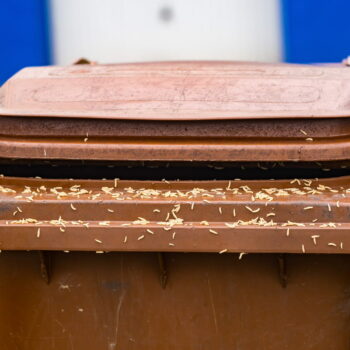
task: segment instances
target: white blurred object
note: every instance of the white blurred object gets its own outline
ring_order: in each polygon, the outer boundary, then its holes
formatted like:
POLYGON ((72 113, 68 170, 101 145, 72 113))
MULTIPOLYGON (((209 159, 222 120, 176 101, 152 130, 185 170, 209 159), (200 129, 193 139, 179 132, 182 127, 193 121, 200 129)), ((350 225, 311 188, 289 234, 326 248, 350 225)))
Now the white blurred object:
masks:
POLYGON ((343 60, 345 61, 343 61, 346 66, 350 66, 350 56, 349 56, 345 59, 343 60))
POLYGON ((82 56, 101 63, 166 60, 243 60, 276 62, 281 60, 281 37, 279 0, 103 0, 51 0, 51 15, 53 30, 53 38, 54 60, 56 64, 69 64, 82 56))

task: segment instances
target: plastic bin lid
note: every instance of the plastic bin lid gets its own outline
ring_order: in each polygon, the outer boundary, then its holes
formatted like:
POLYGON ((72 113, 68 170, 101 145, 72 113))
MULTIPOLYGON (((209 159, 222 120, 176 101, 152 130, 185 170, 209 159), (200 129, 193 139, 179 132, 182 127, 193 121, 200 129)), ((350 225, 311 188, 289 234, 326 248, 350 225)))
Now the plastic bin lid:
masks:
POLYGON ((248 63, 230 62, 164 62, 162 63, 138 63, 132 64, 55 66, 28 68, 23 69, 6 82, 0 90, 0 115, 7 116, 93 118, 137 120, 207 120, 230 119, 279 118, 350 117, 350 69, 346 67, 248 63))

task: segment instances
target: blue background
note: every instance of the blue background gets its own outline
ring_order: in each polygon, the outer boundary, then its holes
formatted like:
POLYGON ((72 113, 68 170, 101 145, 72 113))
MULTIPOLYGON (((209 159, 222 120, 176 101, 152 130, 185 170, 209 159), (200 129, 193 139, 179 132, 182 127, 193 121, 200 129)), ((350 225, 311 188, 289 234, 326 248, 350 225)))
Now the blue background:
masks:
POLYGON ((47 4, 46 0, 0 0, 0 84, 20 69, 26 66, 45 65, 50 63, 49 37, 47 4))
POLYGON ((284 46, 284 53, 285 61, 295 63, 337 62, 350 55, 350 0, 282 0, 282 15, 284 46))

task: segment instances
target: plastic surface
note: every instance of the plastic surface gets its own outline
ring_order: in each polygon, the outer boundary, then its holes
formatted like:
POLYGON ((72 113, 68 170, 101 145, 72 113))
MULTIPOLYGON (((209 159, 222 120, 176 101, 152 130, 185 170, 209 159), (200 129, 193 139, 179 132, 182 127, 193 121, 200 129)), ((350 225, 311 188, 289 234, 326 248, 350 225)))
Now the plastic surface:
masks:
POLYGON ((122 64, 118 65, 81 65, 65 67, 52 67, 28 68, 21 71, 7 82, 0 93, 0 115, 62 117, 143 120, 217 120, 222 119, 297 118, 350 117, 350 70, 346 68, 243 63, 231 62, 172 62, 165 63, 122 64))

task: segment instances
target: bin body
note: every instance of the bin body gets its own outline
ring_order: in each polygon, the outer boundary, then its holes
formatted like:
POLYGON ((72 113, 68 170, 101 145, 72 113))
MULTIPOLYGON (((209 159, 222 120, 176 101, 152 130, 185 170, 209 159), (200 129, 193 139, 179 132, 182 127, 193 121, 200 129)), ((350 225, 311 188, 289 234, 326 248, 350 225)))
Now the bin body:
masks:
POLYGON ((349 257, 336 255, 290 255, 287 259, 289 275, 287 288, 282 288, 278 276, 278 262, 275 254, 261 254, 247 255, 240 261, 237 256, 199 253, 170 253, 167 257, 169 280, 165 289, 160 288, 156 255, 149 253, 110 253, 106 254, 84 253, 54 253, 55 266, 52 282, 47 286, 39 277, 37 252, 6 252, 1 254, 1 325, 2 349, 167 349, 252 349, 256 348, 273 349, 347 349, 349 345, 349 257))
POLYGON ((350 145, 350 72, 344 67, 320 67, 220 62, 187 62, 100 66, 95 64, 27 69, 8 81, 0 90, 0 190, 0 310, 1 349, 108 349, 238 349, 325 349, 344 350, 350 347, 349 259, 350 245, 350 178, 348 173, 350 145))

